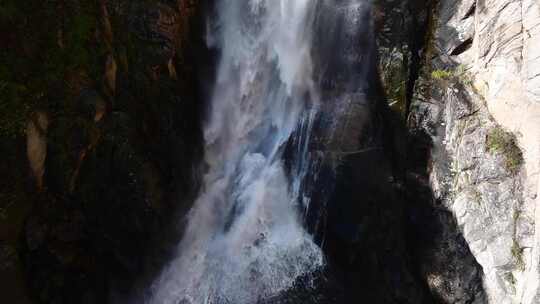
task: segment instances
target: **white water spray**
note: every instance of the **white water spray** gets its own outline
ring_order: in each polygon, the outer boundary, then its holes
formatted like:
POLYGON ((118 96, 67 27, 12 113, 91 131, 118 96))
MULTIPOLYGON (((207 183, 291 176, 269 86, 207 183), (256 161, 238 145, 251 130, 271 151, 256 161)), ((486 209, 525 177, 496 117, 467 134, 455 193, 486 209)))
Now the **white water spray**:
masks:
MULTIPOLYGON (((222 50, 217 79, 205 132, 206 149, 205 160, 210 168, 204 178, 202 192, 188 216, 189 220, 183 239, 178 247, 178 256, 168 265, 154 285, 152 303, 160 304, 173 303, 222 303, 249 304, 278 294, 292 287, 296 279, 319 269, 323 263, 322 253, 302 227, 296 205, 301 194, 298 186, 308 166, 307 162, 287 177, 282 160, 284 148, 296 128, 301 125, 302 130, 297 136, 308 136, 316 113, 318 95, 312 80, 311 43, 314 12, 317 0, 220 0, 218 6, 217 33, 210 39, 222 50)), ((297 153, 307 153, 307 139, 295 140, 302 144, 297 153)))

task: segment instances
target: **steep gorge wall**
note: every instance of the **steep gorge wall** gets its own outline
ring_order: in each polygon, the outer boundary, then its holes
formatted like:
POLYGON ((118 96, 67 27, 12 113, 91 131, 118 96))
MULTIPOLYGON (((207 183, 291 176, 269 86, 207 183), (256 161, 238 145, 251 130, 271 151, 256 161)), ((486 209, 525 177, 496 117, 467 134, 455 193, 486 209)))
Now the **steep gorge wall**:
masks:
MULTIPOLYGON (((423 58, 408 109, 407 122, 411 132, 425 139, 411 143, 417 148, 424 145, 425 149, 412 150, 418 152, 427 151, 429 182, 436 200, 442 208, 451 212, 456 220, 456 224, 472 254, 480 266, 482 284, 488 297, 484 301, 491 303, 538 303, 539 250, 538 233, 538 178, 540 139, 540 105, 538 96, 539 60, 538 56, 540 12, 537 1, 462 1, 442 0, 434 4, 429 30, 422 52, 423 58)), ((427 280, 433 293, 440 293, 442 289, 438 282, 448 282, 448 277, 438 275, 427 280)), ((464 262, 449 257, 448 267, 459 267, 464 262)), ((447 298, 448 303, 462 303, 456 299, 447 298)), ((447 225, 447 230, 452 230, 452 225, 447 225)))
MULTIPOLYGON (((375 12, 381 76, 394 118, 380 104, 378 83, 371 84, 369 96, 347 109, 352 121, 360 124, 369 112, 368 123, 351 127, 346 133, 347 151, 361 151, 329 159, 339 164, 338 183, 332 201, 347 203, 330 210, 326 246, 333 263, 339 264, 346 297, 382 303, 405 301, 412 303, 538 303, 540 268, 540 210, 538 204, 540 132, 539 87, 539 7, 535 1, 476 0, 405 1, 379 0, 375 12), (394 136, 389 136, 388 127, 394 127, 394 136)), ((0 70, 3 91, 29 101, 30 120, 2 116, 1 137, 27 128, 27 133, 2 142, 1 150, 8 161, 0 166, 7 174, 0 184, 3 194, 18 195, 28 189, 18 184, 14 191, 10 181, 23 179, 17 172, 33 171, 35 193, 22 195, 35 206, 26 223, 19 252, 26 263, 32 295, 41 302, 74 303, 119 302, 118 293, 131 293, 135 276, 155 271, 166 260, 168 245, 175 243, 175 235, 161 234, 168 229, 170 210, 186 210, 197 184, 197 168, 201 152, 201 97, 191 89, 206 85, 196 82, 197 72, 207 67, 195 67, 203 42, 193 38, 187 50, 181 37, 189 36, 199 1, 107 1, 85 13, 86 1, 58 1, 58 10, 31 2, 24 8, 13 4, 18 14, 27 14, 30 21, 14 25, 19 19, 4 19, 0 29, 6 36, 3 58, 11 58, 6 70, 0 70), (29 165, 19 158, 28 142, 29 165), (16 60, 18 51, 30 59, 26 63, 16 60), (63 22, 38 23, 43 16, 63 22), (15 38, 31 32, 27 42, 15 38), (54 58, 54 69, 44 63, 54 58), (50 18, 57 10, 60 18, 50 18), (77 53, 80 57, 61 57, 77 53)), ((14 256, 15 239, 0 243, 1 262, 14 256)), ((27 111, 4 103, 12 114, 27 111)), ((369 77, 377 78, 376 72, 369 67, 369 77)), ((11 216, 10 206, 0 205, 11 216)))
MULTIPOLYGON (((28 298, 40 303, 118 303, 135 290, 165 262, 178 237, 177 213, 188 209, 197 190, 199 166, 202 155, 202 85, 198 72, 207 47, 201 39, 199 1, 189 0, 167 1, 101 1, 67 0, 63 1, 6 1, 0 4, 2 42, 0 79, 2 115, 1 126, 2 155, 13 162, 2 166, 1 193, 9 198, 0 202, 4 215, 0 247, 2 262, 2 281, 24 268, 28 298)), ((19 303, 20 287, 8 282, 0 286, 3 301, 19 303)))

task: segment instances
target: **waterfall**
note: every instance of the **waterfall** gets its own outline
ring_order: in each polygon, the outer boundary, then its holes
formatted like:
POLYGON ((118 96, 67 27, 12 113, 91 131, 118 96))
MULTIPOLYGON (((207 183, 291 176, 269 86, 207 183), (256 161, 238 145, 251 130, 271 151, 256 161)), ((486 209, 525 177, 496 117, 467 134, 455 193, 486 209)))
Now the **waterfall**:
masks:
POLYGON ((319 106, 319 94, 313 81, 312 40, 317 0, 219 0, 217 6, 218 15, 212 26, 216 30, 208 36, 208 42, 218 47, 221 52, 215 87, 205 128, 205 161, 209 167, 204 177, 202 191, 188 215, 188 224, 178 249, 178 255, 164 270, 153 286, 151 303, 232 303, 236 304, 253 303, 276 295, 290 288, 299 277, 312 273, 323 266, 322 252, 302 226, 299 203, 307 205, 309 200, 300 190, 301 179, 306 175, 308 138, 319 106), (294 159, 300 160, 288 175, 283 162, 283 152, 293 133, 297 138, 294 159))

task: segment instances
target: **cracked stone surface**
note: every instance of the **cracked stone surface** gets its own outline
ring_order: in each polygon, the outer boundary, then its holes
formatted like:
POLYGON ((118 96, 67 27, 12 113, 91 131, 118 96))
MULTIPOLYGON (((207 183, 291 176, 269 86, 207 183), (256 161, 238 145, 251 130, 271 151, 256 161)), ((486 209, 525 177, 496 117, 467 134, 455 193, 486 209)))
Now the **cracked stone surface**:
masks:
POLYGON ((433 42, 435 51, 429 63, 431 70, 442 69, 452 72, 449 79, 433 80, 427 71, 418 79, 411 116, 415 127, 425 130, 434 141, 431 181, 435 193, 454 214, 473 255, 484 271, 483 285, 488 295, 488 303, 540 303, 540 211, 538 194, 540 187, 540 3, 536 0, 442 0, 438 6, 433 42), (506 169, 502 153, 489 153, 486 140, 490 130, 498 126, 513 133, 523 153, 524 165, 517 174, 506 169), (439 150, 448 154, 452 164, 445 167, 436 156, 439 150))

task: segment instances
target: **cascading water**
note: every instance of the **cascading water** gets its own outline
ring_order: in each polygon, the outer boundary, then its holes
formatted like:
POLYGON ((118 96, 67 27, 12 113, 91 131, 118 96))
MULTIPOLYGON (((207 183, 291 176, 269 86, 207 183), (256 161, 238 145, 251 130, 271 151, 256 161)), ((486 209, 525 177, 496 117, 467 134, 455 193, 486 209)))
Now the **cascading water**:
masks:
POLYGON ((202 192, 188 215, 188 223, 176 257, 165 269, 153 285, 150 302, 155 304, 180 303, 191 304, 214 303, 248 304, 265 302, 296 286, 296 282, 309 282, 311 275, 323 268, 324 261, 322 251, 304 229, 304 224, 317 234, 325 232, 325 199, 332 185, 317 186, 317 170, 324 167, 326 179, 333 168, 328 166, 328 159, 335 159, 334 149, 355 151, 363 119, 361 109, 366 109, 364 89, 367 66, 364 61, 370 60, 369 18, 368 0, 216 0, 217 19, 210 21, 208 43, 221 49, 215 85, 205 128, 205 161, 209 167, 204 177, 202 192), (311 195, 317 196, 317 207, 310 213, 311 195), (343 139, 352 125, 356 126, 350 135, 346 145, 343 139), (351 117, 360 117, 358 121, 350 122, 351 117))
MULTIPOLYGON (((209 168, 204 178, 202 192, 188 216, 189 222, 178 250, 179 256, 171 262, 154 285, 151 303, 253 303, 278 294, 291 287, 297 278, 315 271, 323 265, 323 257, 320 249, 303 229, 298 209, 298 201, 306 202, 306 198, 299 200, 301 179, 309 165, 305 161, 288 175, 283 165, 283 152, 293 132, 301 125, 301 131, 296 136, 308 136, 318 107, 318 95, 312 78, 311 41, 317 0, 219 0, 218 5, 217 34, 208 39, 222 50, 216 82, 205 132, 206 150, 205 159, 209 168)), ((307 154, 308 139, 297 138, 295 142, 302 143, 296 153, 307 154)), ((307 159, 305 155, 294 155, 295 159, 307 159)))

